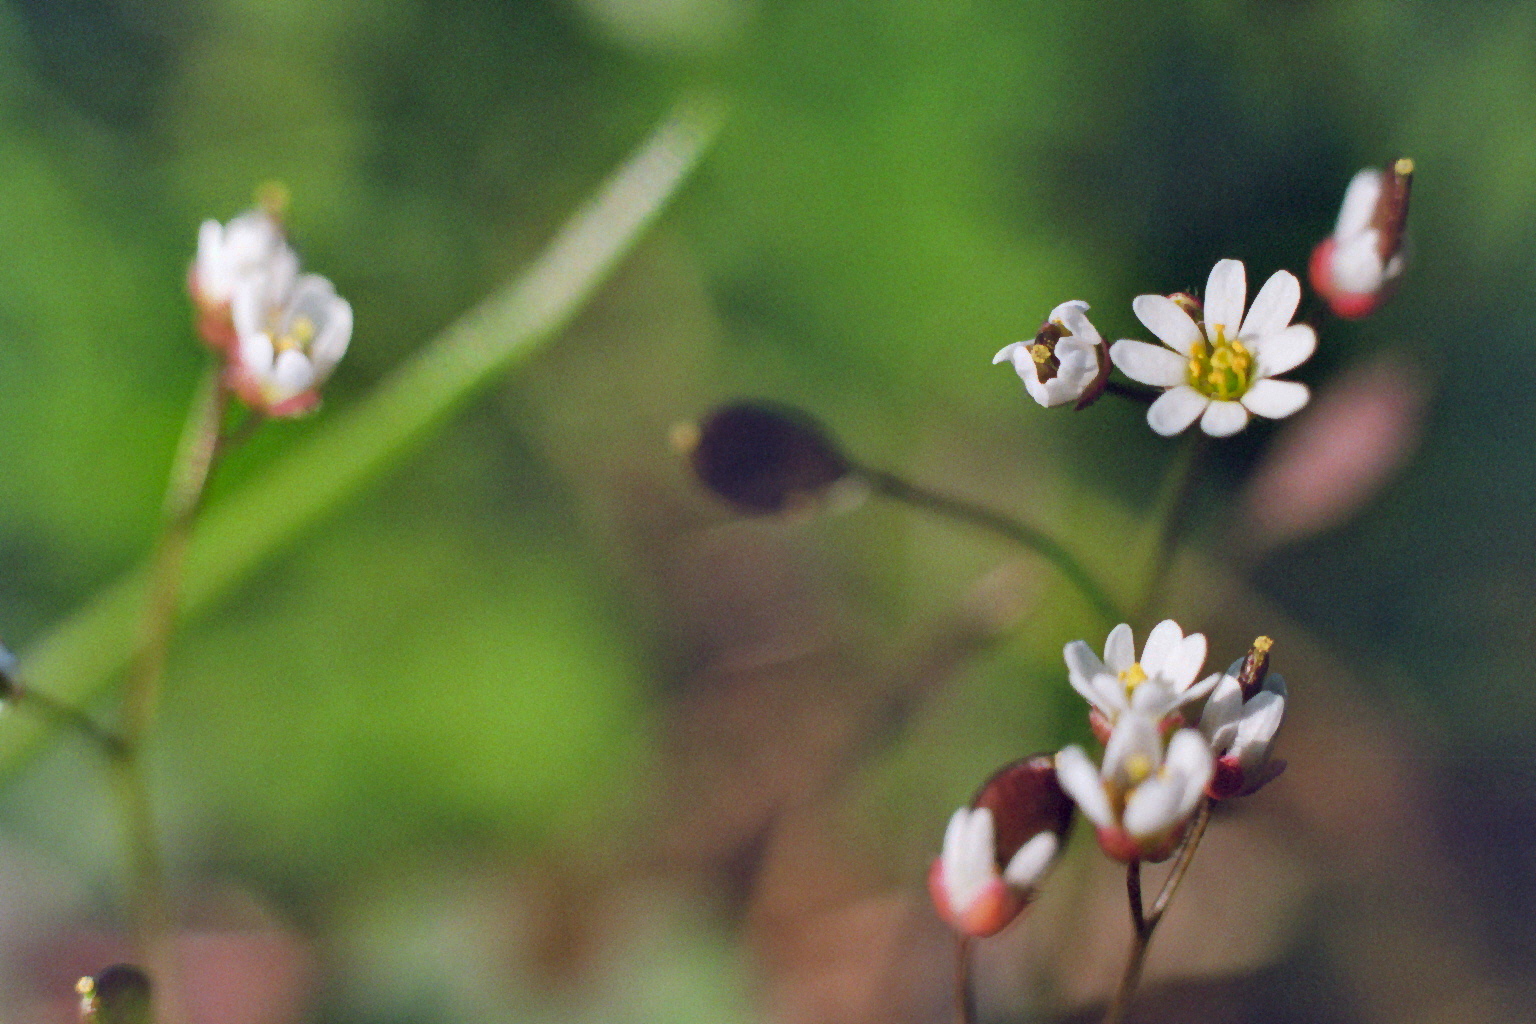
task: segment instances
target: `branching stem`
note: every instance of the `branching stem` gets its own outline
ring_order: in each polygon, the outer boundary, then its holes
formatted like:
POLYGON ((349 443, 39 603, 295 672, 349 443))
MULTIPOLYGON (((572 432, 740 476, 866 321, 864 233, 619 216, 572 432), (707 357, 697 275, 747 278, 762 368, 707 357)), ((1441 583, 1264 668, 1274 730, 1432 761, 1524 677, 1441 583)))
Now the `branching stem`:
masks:
POLYGON ((1141 864, 1139 860, 1130 862, 1127 867, 1127 890, 1133 929, 1132 945, 1119 984, 1104 1018, 1104 1024, 1122 1024, 1140 980, 1152 936, 1186 873, 1209 822, 1213 801, 1207 797, 1202 799, 1196 811, 1196 816, 1176 853, 1172 867, 1149 911, 1144 909, 1141 882, 1141 864))

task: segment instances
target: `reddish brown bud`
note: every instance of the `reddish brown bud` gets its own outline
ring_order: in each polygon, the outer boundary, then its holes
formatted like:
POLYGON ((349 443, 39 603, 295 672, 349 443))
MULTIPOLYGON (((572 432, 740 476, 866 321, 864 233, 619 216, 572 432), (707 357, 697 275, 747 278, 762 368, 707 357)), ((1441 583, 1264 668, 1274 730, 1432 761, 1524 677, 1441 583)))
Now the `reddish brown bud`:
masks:
POLYGON ((818 497, 850 473, 850 465, 816 422, 796 410, 753 404, 735 404, 715 410, 703 421, 688 453, 696 475, 710 490, 739 508, 751 512, 778 512, 818 497))

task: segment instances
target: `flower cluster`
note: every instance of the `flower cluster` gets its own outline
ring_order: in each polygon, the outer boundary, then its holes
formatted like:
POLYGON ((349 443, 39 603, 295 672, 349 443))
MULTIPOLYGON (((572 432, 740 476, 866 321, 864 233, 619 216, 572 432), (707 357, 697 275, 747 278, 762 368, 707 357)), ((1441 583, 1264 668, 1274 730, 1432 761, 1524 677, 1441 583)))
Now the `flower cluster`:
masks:
POLYGON ((1131 628, 1122 623, 1108 635, 1101 660, 1083 640, 1067 644, 1063 652, 1071 685, 1088 702, 1090 725, 1105 747, 1098 765, 1081 746, 1069 745, 1052 758, 1036 757, 1007 766, 984 785, 974 802, 951 817, 941 854, 930 872, 930 892, 942 918, 964 936, 994 935, 1027 905, 1060 848, 1074 806, 1093 824, 1101 849, 1123 863, 1166 860, 1178 848, 1203 800, 1223 800, 1252 793, 1279 774, 1285 765, 1268 756, 1285 709, 1285 682, 1269 669, 1270 638, 1262 637, 1226 671, 1200 676, 1209 645, 1201 633, 1185 635, 1177 623, 1167 620, 1152 628, 1138 658, 1131 628))
POLYGON ((352 309, 325 277, 300 273, 300 261, 288 242, 278 217, 265 208, 245 212, 224 225, 210 219, 200 226, 197 252, 189 271, 188 284, 197 312, 197 327, 205 343, 225 360, 225 383, 251 408, 267 416, 288 417, 304 414, 319 405, 319 390, 347 349, 352 329, 352 309))
MULTIPOLYGON (((1046 408, 1070 404, 1083 409, 1107 390, 1151 401, 1146 420, 1163 437, 1181 433, 1198 420, 1204 433, 1222 438, 1242 431, 1253 416, 1280 420, 1304 408, 1311 396, 1305 384, 1276 378, 1306 362, 1317 346, 1313 327, 1293 321, 1301 298, 1300 281, 1285 269, 1271 275, 1247 307, 1246 271, 1240 260, 1222 259, 1211 270, 1202 302, 1185 293, 1139 295, 1131 305, 1136 316, 1161 345, 1125 338, 1108 346, 1086 316, 1088 304, 1078 299, 1056 306, 1033 340, 1016 342, 999 351, 992 362, 1010 362, 1033 399, 1046 408), (1111 365, 1133 383, 1126 385, 1110 381, 1111 365)), ((1350 183, 1334 234, 1317 247, 1308 270, 1314 289, 1340 317, 1367 316, 1383 301, 1403 267, 1402 247, 1413 164, 1404 158, 1385 171, 1365 169, 1350 183)))

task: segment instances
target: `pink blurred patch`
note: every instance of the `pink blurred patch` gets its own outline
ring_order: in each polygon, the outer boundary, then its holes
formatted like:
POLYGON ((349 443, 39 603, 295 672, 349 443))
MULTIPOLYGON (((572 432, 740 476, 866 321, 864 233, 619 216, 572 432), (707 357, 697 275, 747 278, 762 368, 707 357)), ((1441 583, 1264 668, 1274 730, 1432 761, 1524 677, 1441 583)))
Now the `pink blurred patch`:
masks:
POLYGON ((1238 528, 1246 547, 1259 551, 1331 530, 1355 516, 1399 471, 1418 446, 1428 395, 1422 373, 1399 357, 1384 354, 1348 370, 1318 392, 1312 404, 1289 422, 1253 475, 1242 499, 1238 528))

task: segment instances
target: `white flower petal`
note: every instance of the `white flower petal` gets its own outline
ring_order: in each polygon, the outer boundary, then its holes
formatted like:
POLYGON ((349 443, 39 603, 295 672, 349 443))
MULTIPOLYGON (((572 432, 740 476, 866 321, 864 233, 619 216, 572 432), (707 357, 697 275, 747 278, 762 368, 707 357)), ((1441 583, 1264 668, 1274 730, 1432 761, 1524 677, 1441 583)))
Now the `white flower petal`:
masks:
POLYGON ((1179 804, 1181 816, 1193 810, 1214 772, 1214 758, 1207 742, 1198 730, 1186 728, 1177 731, 1170 740, 1167 749, 1166 772, 1170 779, 1177 780, 1182 787, 1179 804))
POLYGON ((1065 645, 1064 656, 1069 670, 1069 681, 1074 690, 1092 705, 1105 714, 1117 713, 1123 706, 1123 695, 1118 707, 1113 701, 1106 703, 1105 690, 1099 683, 1100 678, 1106 676, 1104 666, 1086 643, 1079 640, 1065 645))
POLYGON ((1110 671, 1118 675, 1128 669, 1136 660, 1132 627, 1126 623, 1121 623, 1110 632, 1106 640, 1104 651, 1104 666, 1110 671))
POLYGON ((1379 247, 1379 232, 1375 229, 1368 229, 1351 236, 1338 238, 1329 265, 1331 282, 1335 289, 1345 292, 1370 294, 1379 290, 1388 275, 1382 262, 1379 247))
POLYGON ((1085 301, 1073 300, 1062 304, 1052 311, 1049 320, 1058 321, 1070 332, 1071 337, 1091 345, 1102 344, 1102 338, 1086 316, 1089 306, 1085 301))
POLYGON ((1267 759, 1269 747, 1282 721, 1286 702, 1284 697, 1268 691, 1261 691, 1244 705, 1231 750, 1237 757, 1245 772, 1258 767, 1267 759))
POLYGON ((1122 715, 1116 724, 1105 749, 1102 774, 1109 784, 1123 791, 1132 787, 1131 769, 1135 769, 1138 779, 1142 770, 1154 772, 1162 765, 1162 745, 1156 721, 1150 716, 1134 713, 1122 715))
POLYGON ((1203 666, 1207 651, 1207 642, 1203 634, 1196 633, 1182 639, 1169 654, 1161 672, 1162 676, 1181 693, 1188 690, 1199 674, 1203 666))
POLYGON ((995 872, 994 834, 991 812, 983 808, 974 810, 962 809, 953 814, 947 829, 941 861, 941 878, 952 908, 961 913, 990 882, 995 872))
POLYGON ((1249 417, 1248 410, 1239 402, 1212 400, 1202 417, 1201 428, 1209 435, 1215 437, 1228 437, 1240 431, 1247 425, 1249 417))
POLYGON ((1316 350, 1317 339, 1313 328, 1305 324, 1297 324, 1255 340, 1251 347, 1256 357, 1259 377, 1272 377, 1289 371, 1307 360, 1316 350))
POLYGON ((1183 640, 1182 630, 1174 620, 1167 619, 1158 623, 1150 632, 1144 646, 1141 661, 1142 669, 1150 676, 1166 675, 1164 670, 1169 658, 1183 640))
POLYGON ((1178 702, 1182 705, 1193 704, 1208 695, 1220 681, 1222 673, 1211 673, 1198 682, 1183 689, 1178 702))
POLYGON ((1096 826, 1102 828, 1112 827, 1116 823, 1115 814, 1098 771, 1080 747, 1073 745, 1060 750, 1054 758, 1058 782, 1063 790, 1072 798, 1084 815, 1096 826))
POLYGON ((1189 370, 1187 358, 1167 348, 1135 340, 1119 340, 1110 348, 1110 358, 1114 365, 1130 378, 1142 383, 1165 388, 1173 387, 1185 382, 1189 370))
POLYGON ((1256 382, 1242 398, 1241 404, 1255 414, 1272 419, 1283 418, 1292 414, 1306 405, 1311 394, 1306 386, 1297 382, 1263 379, 1256 382))
POLYGON ((1156 777, 1144 781, 1128 798, 1122 818, 1124 829, 1135 838, 1142 839, 1161 836, 1175 826, 1183 816, 1180 811, 1182 793, 1180 780, 1156 777))
POLYGON ((1155 400, 1148 410, 1147 419, 1149 426, 1157 433, 1163 436, 1173 436, 1183 431, 1203 413, 1211 400, 1187 385, 1181 385, 1171 389, 1155 400))
POLYGON ((1288 326, 1299 304, 1301 293, 1299 281, 1295 275, 1283 269, 1272 274, 1255 297, 1251 307, 1243 321, 1240 334, 1245 342, 1250 338, 1262 337, 1282 330, 1288 326))
POLYGON ((1204 302, 1204 318, 1209 336, 1214 342, 1216 326, 1221 326, 1228 339, 1237 337, 1241 324, 1246 296, 1245 268, 1240 260, 1224 259, 1217 262, 1209 275, 1204 302))
POLYGON ((1131 712, 1159 721, 1180 704, 1180 696, 1166 680, 1160 677, 1153 677, 1139 684, 1135 689, 1131 698, 1131 712))
POLYGON ((1149 331, 1174 350, 1185 357, 1189 356, 1195 343, 1204 339, 1195 323, 1185 311, 1165 295, 1139 295, 1133 302, 1133 311, 1149 331))
POLYGON ((1367 229, 1374 215, 1381 191, 1382 172, 1371 167, 1358 172, 1351 180, 1346 190, 1334 232, 1336 237, 1344 237, 1356 234, 1367 229))
POLYGON ((275 357, 274 345, 269 335, 263 331, 239 335, 239 357, 241 365, 252 374, 264 378, 270 375, 275 357))
POLYGON ((332 370, 346 352, 352 332, 353 320, 352 309, 347 301, 333 294, 318 333, 309 348, 310 359, 314 365, 317 379, 322 381, 329 376, 332 370))
POLYGON ((992 361, 993 365, 1007 361, 1014 364, 1017 371, 1018 366, 1014 359, 1020 350, 1024 350, 1026 355, 1029 342, 1020 341, 1004 346, 994 357, 992 361))
POLYGON ((1234 675, 1223 674, 1208 699, 1200 720, 1200 728, 1217 756, 1224 754, 1230 749, 1237 732, 1238 722, 1243 707, 1241 687, 1234 675))
POLYGON ((293 397, 313 387, 316 382, 315 371, 309 359, 299 351, 291 349, 278 354, 267 382, 272 392, 271 399, 274 403, 293 397))
POLYGON ((1038 834, 1021 846, 1012 857, 1002 873, 1005 882, 1017 889, 1033 889, 1051 867, 1060 845, 1054 832, 1046 831, 1038 834))

